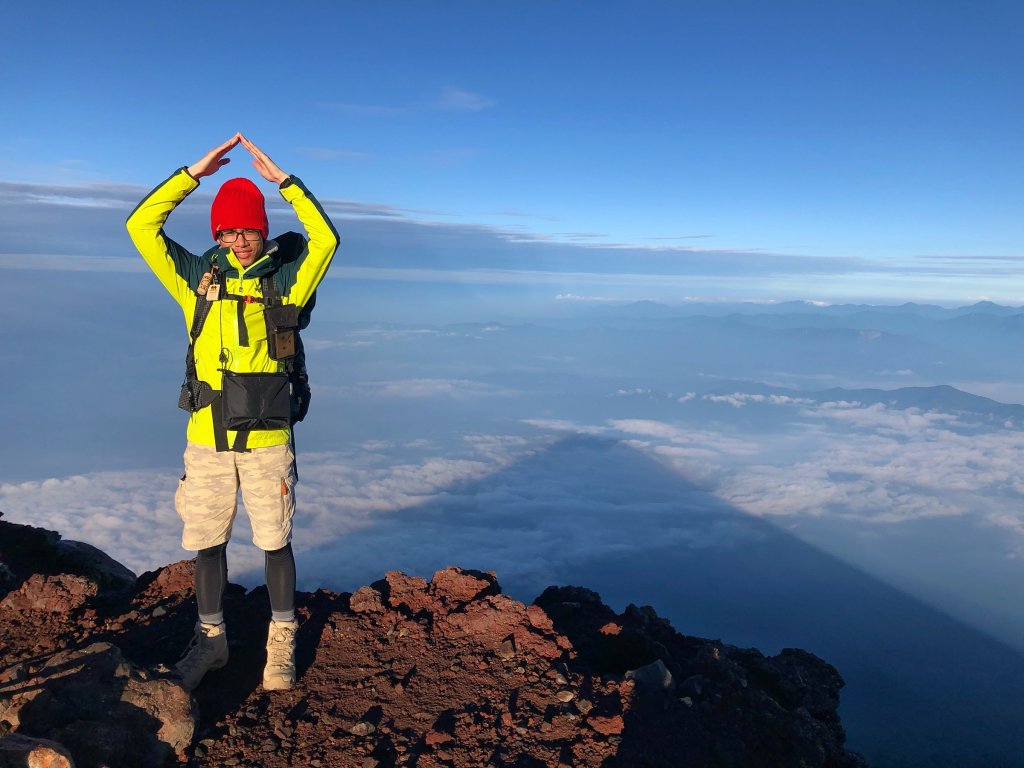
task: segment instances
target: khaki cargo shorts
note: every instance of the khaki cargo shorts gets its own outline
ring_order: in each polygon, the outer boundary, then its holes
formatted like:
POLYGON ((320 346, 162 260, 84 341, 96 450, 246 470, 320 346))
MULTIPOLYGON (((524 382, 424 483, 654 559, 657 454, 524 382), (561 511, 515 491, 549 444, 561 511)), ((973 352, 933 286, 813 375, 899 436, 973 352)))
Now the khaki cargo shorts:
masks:
POLYGON ((270 551, 282 548, 290 542, 295 507, 294 488, 296 482, 292 449, 289 444, 257 448, 244 453, 230 451, 218 452, 214 447, 189 442, 184 453, 185 471, 175 495, 175 507, 184 524, 182 543, 183 549, 196 551, 228 542, 236 514, 238 493, 241 488, 243 503, 251 524, 254 546, 270 551))

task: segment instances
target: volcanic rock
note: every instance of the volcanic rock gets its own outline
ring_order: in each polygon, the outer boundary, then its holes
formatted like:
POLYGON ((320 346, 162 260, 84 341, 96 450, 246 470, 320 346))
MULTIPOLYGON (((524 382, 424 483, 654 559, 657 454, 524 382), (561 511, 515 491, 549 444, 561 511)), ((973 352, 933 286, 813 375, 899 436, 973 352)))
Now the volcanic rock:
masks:
POLYGON ((191 744, 196 724, 193 700, 175 681, 150 679, 148 674, 124 658, 116 646, 99 641, 79 650, 66 650, 49 656, 27 674, 3 686, 0 718, 8 723, 21 735, 50 738, 68 747, 79 765, 163 765, 184 752, 191 744))
POLYGON ((0 741, 40 736, 61 742, 79 766, 327 766, 343 768, 530 766, 593 768, 722 766, 860 768, 865 762, 843 748, 844 735, 836 710, 842 679, 834 668, 811 654, 791 649, 772 657, 717 641, 680 635, 651 608, 631 606, 617 615, 592 591, 577 587, 551 587, 530 606, 503 595, 494 573, 446 567, 427 579, 394 571, 349 595, 321 590, 297 595, 297 685, 289 691, 265 692, 260 686, 269 609, 265 587, 249 591, 230 584, 224 600, 231 658, 226 668, 209 673, 191 697, 164 673, 191 639, 196 615, 191 560, 141 575, 124 598, 109 599, 126 588, 126 579, 89 577, 78 566, 59 565, 58 534, 6 524, 0 555, 14 575, 0 608, 0 717, 12 733, 0 741), (30 543, 38 571, 29 573, 7 541, 30 543), (50 611, 63 599, 69 614, 50 611))

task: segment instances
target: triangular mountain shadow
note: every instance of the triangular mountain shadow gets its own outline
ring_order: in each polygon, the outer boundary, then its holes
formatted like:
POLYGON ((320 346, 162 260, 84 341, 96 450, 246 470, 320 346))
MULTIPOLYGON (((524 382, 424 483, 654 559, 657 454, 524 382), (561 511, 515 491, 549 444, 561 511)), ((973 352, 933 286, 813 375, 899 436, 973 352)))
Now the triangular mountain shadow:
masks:
POLYGON ((529 603, 549 584, 575 584, 595 590, 617 611, 629 602, 651 605, 681 633, 715 638, 775 654, 783 647, 803 647, 836 666, 847 682, 840 710, 851 748, 863 753, 874 766, 1015 766, 1024 763, 1024 710, 1018 705, 1024 686, 1024 656, 869 575, 722 501, 625 443, 575 435, 477 482, 448 489, 439 499, 379 516, 371 527, 297 555, 301 585, 351 591, 379 577, 383 569, 427 576, 450 564, 496 571, 504 592, 529 603))

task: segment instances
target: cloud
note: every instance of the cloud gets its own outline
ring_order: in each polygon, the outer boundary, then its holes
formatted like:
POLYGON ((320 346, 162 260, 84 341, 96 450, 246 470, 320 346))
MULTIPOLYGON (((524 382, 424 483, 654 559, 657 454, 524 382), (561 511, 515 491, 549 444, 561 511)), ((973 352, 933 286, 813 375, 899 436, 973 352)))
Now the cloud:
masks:
POLYGON ((522 423, 544 430, 550 430, 558 433, 592 435, 596 436, 608 434, 609 427, 587 425, 570 420, 553 418, 528 418, 522 420, 522 423))
POLYGON ((173 507, 173 496, 178 476, 173 469, 164 471, 135 471, 107 472, 51 478, 41 481, 0 484, 0 506, 7 521, 27 523, 59 531, 64 538, 85 541, 99 547, 138 573, 188 556, 180 547, 180 521, 173 507))
POLYGON ((1024 434, 1015 429, 1001 429, 969 421, 969 415, 833 401, 817 404, 804 397, 769 396, 736 392, 729 395, 704 395, 701 399, 733 405, 755 402, 779 406, 787 417, 767 432, 738 432, 736 428, 698 429, 687 423, 648 419, 615 419, 596 425, 557 419, 530 419, 531 426, 564 434, 622 435, 628 444, 703 484, 724 500, 755 515, 778 518, 823 517, 857 520, 870 524, 894 524, 939 517, 965 517, 1023 535, 1018 545, 1024 553, 1024 481, 1019 478, 1019 468, 1024 462, 1024 434))
MULTIPOLYGON (((768 429, 746 430, 740 422, 700 428, 682 419, 683 409, 673 397, 658 400, 655 407, 680 418, 526 418, 520 423, 533 429, 519 434, 463 430, 437 431, 410 424, 388 436, 361 440, 344 449, 303 452, 295 535, 302 588, 352 589, 393 567, 426 575, 447 564, 497 569, 504 584, 524 592, 571 579, 574 566, 618 555, 641 556, 652 543, 686 549, 735 547, 762 534, 736 510, 800 531, 801 520, 820 524, 817 535, 827 545, 828 529, 850 536, 913 524, 957 520, 1005 533, 1005 548, 993 557, 1024 556, 1024 486, 1018 471, 1024 459, 1024 433, 972 424, 968 415, 833 402, 816 406, 796 397, 766 403, 783 418, 768 429)), ((90 541, 140 572, 190 555, 177 547, 181 529, 172 505, 177 469, 103 472, 0 485, 0 505, 9 520, 58 529, 65 537, 90 541)), ((489 397, 472 379, 425 379, 383 381, 388 396, 398 399, 489 397)), ((245 515, 238 518, 230 555, 232 578, 253 587, 262 580, 262 554, 250 545, 245 515)), ((764 402, 737 390, 738 402, 764 402)))
MULTIPOLYGON (((113 208, 129 211, 136 205, 141 197, 139 193, 140 188, 132 185, 109 183, 55 184, 43 184, 0 181, 0 203, 11 205, 73 206, 83 208, 113 208)), ((149 190, 142 190, 143 194, 149 190)))
MULTIPOLYGON (((405 208, 386 204, 339 199, 321 194, 320 201, 343 232, 345 258, 329 274, 354 280, 489 285, 548 286, 558 295, 603 297, 670 290, 686 290, 708 282, 748 282, 752 277, 870 271, 875 268, 867 261, 752 252, 568 241, 557 236, 524 230, 455 222, 447 212, 405 208), (581 286, 593 287, 593 293, 577 290, 581 286)), ((138 263, 124 230, 124 217, 149 190, 142 186, 113 184, 54 185, 0 182, 0 240, 5 265, 22 268, 34 266, 25 254, 40 253, 60 257, 38 262, 41 267, 83 270, 138 269, 138 263), (102 261, 75 261, 83 256, 102 257, 102 261), (110 260, 121 254, 125 261, 110 260)), ((199 250, 209 242, 208 211, 213 194, 198 189, 175 211, 166 228, 171 238, 199 250)), ((273 231, 295 227, 293 215, 286 202, 267 196, 273 231)))
POLYGON ((447 85, 432 100, 414 105, 396 106, 352 103, 348 102, 320 102, 319 106, 323 109, 363 118, 394 117, 406 115, 412 112, 427 110, 460 113, 480 112, 493 108, 497 102, 493 99, 463 88, 447 85))
POLYGON ((518 395, 516 391, 481 382, 465 379, 409 379, 405 380, 382 381, 363 383, 358 386, 358 392, 365 396, 388 398, 426 398, 443 397, 457 399, 484 397, 508 397, 518 395))
POLYGON ((965 415, 839 402, 810 405, 803 398, 788 398, 792 420, 767 435, 746 434, 739 440, 717 432, 696 432, 682 425, 647 420, 615 420, 610 425, 623 432, 644 437, 632 444, 684 471, 699 470, 720 497, 753 514, 772 516, 846 517, 876 524, 891 524, 936 517, 970 517, 1024 534, 1024 483, 1017 474, 1024 459, 1024 436, 1017 430, 966 429, 965 415))
POLYGON ((923 411, 919 408, 897 409, 888 408, 881 403, 865 406, 855 403, 840 402, 824 402, 808 411, 808 415, 834 420, 859 429, 883 431, 895 435, 903 435, 941 426, 952 426, 959 423, 957 415, 935 411, 923 411))
POLYGON ((387 551, 389 567, 427 575, 450 563, 496 570, 507 589, 528 593, 571 577, 575 564, 610 555, 643 552, 656 540, 659 545, 687 548, 730 547, 761 534, 741 516, 724 514, 720 503, 615 441, 583 441, 572 439, 532 445, 524 455, 522 441, 497 441, 505 462, 466 484, 448 486, 442 494, 376 518, 375 524, 302 555, 303 569, 312 583, 329 573, 347 589, 358 586, 362 575, 378 569, 379 552, 387 551))
MULTIPOLYGON (((525 450, 524 442, 515 436, 474 436, 465 440, 466 459, 427 454, 412 464, 399 458, 410 446, 385 443, 365 444, 353 452, 302 453, 301 480, 297 490, 300 511, 295 521, 295 547, 300 552, 375 524, 379 514, 421 504, 446 490, 495 472, 525 450)), ((27 523, 59 531, 64 538, 86 541, 102 549, 138 573, 193 556, 180 548, 180 521, 172 505, 179 470, 162 470, 94 473, 29 482, 0 484, 0 505, 6 521, 27 523)), ((262 579, 262 554, 250 544, 251 530, 243 512, 236 519, 230 554, 233 579, 237 573, 250 572, 250 587, 262 579)), ((428 447, 420 445, 413 448, 422 452, 428 447)))
POLYGON ((433 105, 436 110, 455 112, 477 112, 486 110, 495 106, 495 100, 467 90, 455 87, 445 87, 433 105))
MULTIPOLYGON (((809 404, 815 401, 805 398, 774 394, 750 394, 737 392, 729 394, 716 394, 702 395, 700 399, 715 403, 724 403, 736 408, 741 408, 750 404, 789 405, 809 404)), ((685 399, 692 399, 684 395, 685 399)))
POLYGON ((681 427, 652 420, 636 419, 622 419, 609 422, 611 427, 622 431, 645 436, 666 439, 672 441, 685 439, 686 431, 681 427))
POLYGON ((724 497, 755 514, 781 516, 833 516, 853 518, 871 524, 894 524, 935 517, 970 517, 1006 527, 1009 520, 1021 521, 1019 510, 1024 499, 1024 485, 1018 480, 1016 468, 1024 457, 1024 438, 1010 430, 983 435, 964 435, 935 427, 922 431, 919 425, 907 425, 902 433, 887 426, 880 432, 856 437, 835 435, 826 445, 794 463, 757 463, 732 473, 720 489, 724 497))
POLYGON ((627 302, 642 301, 642 299, 607 296, 582 296, 569 293, 565 294, 557 294, 554 298, 558 301, 581 302, 610 303, 622 303, 627 302))
POLYGON ((0 267, 6 270, 31 270, 69 272, 110 272, 149 273, 149 269, 141 259, 133 258, 105 256, 92 256, 71 254, 29 253, 0 253, 0 267))

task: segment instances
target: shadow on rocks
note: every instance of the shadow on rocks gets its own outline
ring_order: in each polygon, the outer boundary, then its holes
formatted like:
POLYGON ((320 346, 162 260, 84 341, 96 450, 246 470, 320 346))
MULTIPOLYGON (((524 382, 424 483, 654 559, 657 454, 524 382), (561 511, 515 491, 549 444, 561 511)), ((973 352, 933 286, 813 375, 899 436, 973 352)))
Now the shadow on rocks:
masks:
POLYGON ((778 656, 766 657, 755 649, 742 649, 714 640, 681 635, 651 608, 630 605, 620 616, 603 603, 596 592, 579 587, 550 587, 534 602, 546 612, 556 630, 569 638, 578 654, 570 666, 591 670, 634 687, 624 706, 616 754, 603 764, 608 768, 776 768, 787 764, 821 768, 865 768, 863 758, 844 749, 845 736, 837 714, 842 679, 835 668, 808 652, 786 648, 778 656))
POLYGON ((195 715, 192 700, 181 687, 169 681, 151 679, 148 673, 126 660, 117 647, 107 643, 95 643, 83 649, 56 653, 40 668, 23 680, 4 688, 5 710, 2 717, 16 726, 19 735, 50 739, 66 746, 79 768, 140 765, 155 766, 175 765, 190 744, 194 735, 195 715))

